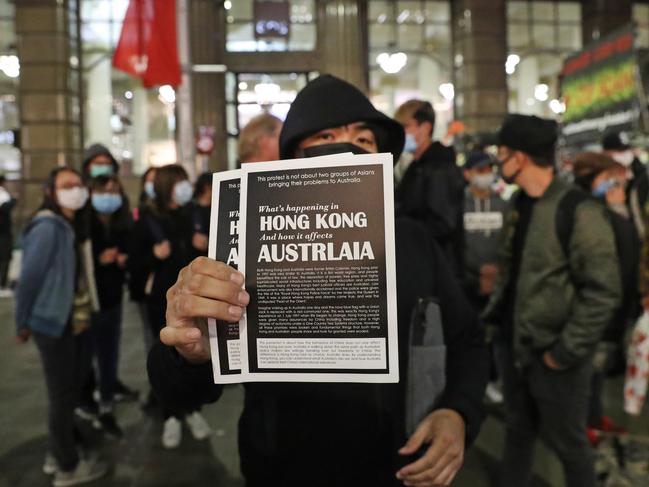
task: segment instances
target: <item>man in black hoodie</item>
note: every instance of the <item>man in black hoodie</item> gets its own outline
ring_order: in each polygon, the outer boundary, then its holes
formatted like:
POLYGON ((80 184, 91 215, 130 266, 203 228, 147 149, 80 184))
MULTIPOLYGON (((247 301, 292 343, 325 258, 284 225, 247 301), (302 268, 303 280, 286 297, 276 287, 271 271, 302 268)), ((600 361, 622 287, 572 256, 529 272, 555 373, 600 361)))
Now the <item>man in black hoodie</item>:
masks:
POLYGON ((395 195, 395 203, 398 215, 408 216, 422 223, 437 242, 446 256, 454 273, 458 276, 462 276, 464 271, 463 260, 463 211, 465 182, 461 171, 456 164, 456 155, 454 149, 432 140, 435 122, 435 113, 431 104, 426 101, 413 99, 406 102, 397 109, 394 118, 403 125, 406 135, 404 150, 413 154, 413 161, 409 166, 397 188, 395 195))
MULTIPOLYGON (((396 219, 396 248, 400 383, 394 384, 268 383, 246 383, 244 408, 239 424, 239 446, 242 471, 248 486, 344 486, 449 485, 462 463, 465 445, 475 439, 483 418, 482 396, 486 382, 487 357, 478 320, 452 276, 441 253, 428 233, 411 219, 396 219), (434 406, 409 437, 406 432, 405 417, 410 320, 417 303, 425 297, 435 298, 441 312, 446 350, 446 388, 434 406)), ((203 317, 237 322, 250 298, 242 288, 244 276, 222 263, 201 257, 181 271, 177 282, 167 293, 167 325, 160 334, 164 346, 159 342, 149 354, 148 371, 153 388, 160 397, 186 408, 202 402, 216 401, 223 387, 213 383, 208 337, 203 317)), ((398 157, 405 137, 399 124, 377 111, 360 91, 340 79, 325 75, 309 83, 298 95, 290 109, 280 137, 280 154, 283 159, 342 152, 391 152, 398 157)))

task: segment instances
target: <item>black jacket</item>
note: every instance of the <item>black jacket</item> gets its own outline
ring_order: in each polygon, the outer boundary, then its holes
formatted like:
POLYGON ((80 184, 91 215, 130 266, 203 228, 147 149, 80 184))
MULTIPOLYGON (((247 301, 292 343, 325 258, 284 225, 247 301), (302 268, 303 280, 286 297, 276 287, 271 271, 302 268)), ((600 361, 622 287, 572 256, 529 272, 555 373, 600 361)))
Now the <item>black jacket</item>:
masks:
POLYGON ((423 154, 420 159, 413 161, 408 168, 396 190, 395 203, 398 215, 407 216, 421 222, 435 239, 448 259, 455 274, 459 277, 463 272, 463 226, 464 178, 455 161, 455 150, 451 147, 447 147, 435 141, 423 154))
POLYGON ((97 215, 93 210, 91 224, 91 236, 95 273, 95 277, 100 306, 103 311, 121 304, 125 279, 125 271, 115 263, 106 265, 100 263, 99 257, 102 252, 109 248, 118 247, 119 253, 128 254, 130 226, 130 221, 116 222, 112 219, 107 226, 100 221, 97 215))
POLYGON ((640 242, 632 221, 607 208, 606 212, 614 231, 617 255, 619 260, 622 289, 622 301, 609 325, 605 328, 602 339, 622 344, 624 334, 628 325, 636 320, 641 311, 640 306, 640 295, 638 287, 640 262, 640 242))
POLYGON ((179 271, 190 262, 194 255, 191 243, 193 228, 191 215, 187 207, 160 213, 145 207, 141 207, 138 220, 135 224, 131 237, 129 273, 135 281, 131 286, 131 296, 136 300, 143 299, 144 287, 150 275, 153 274, 152 288, 149 297, 154 300, 160 300, 164 303, 166 292, 176 281, 179 271), (156 258, 153 252, 153 246, 165 240, 169 240, 171 247, 171 254, 167 259, 161 260, 156 258))
MULTIPOLYGON (((290 486, 307 484, 311 486, 401 485, 394 476, 399 467, 414 459, 401 458, 396 451, 407 442, 404 427, 404 403, 410 315, 419 297, 435 296, 440 304, 447 347, 447 387, 438 407, 455 409, 466 419, 467 439, 470 443, 478 433, 483 417, 482 397, 487 378, 488 358, 478 320, 445 263, 445 259, 427 232, 417 223, 408 219, 397 219, 396 240, 400 375, 399 384, 258 383, 246 383, 244 409, 239 424, 239 445, 242 471, 250 486, 263 485, 290 486)), ((218 400, 223 386, 213 384, 211 364, 191 365, 180 357, 175 350, 158 343, 149 354, 148 371, 152 386, 163 402, 189 409, 198 404, 218 400)))

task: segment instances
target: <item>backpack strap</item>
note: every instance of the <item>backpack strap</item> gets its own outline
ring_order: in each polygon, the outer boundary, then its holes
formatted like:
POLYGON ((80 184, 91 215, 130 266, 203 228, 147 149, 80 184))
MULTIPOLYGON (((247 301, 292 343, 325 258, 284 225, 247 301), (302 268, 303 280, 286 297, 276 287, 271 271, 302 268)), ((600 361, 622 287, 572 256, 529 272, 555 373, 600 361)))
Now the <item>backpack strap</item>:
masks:
POLYGON ((558 205, 555 219, 556 231, 564 256, 568 259, 570 254, 569 249, 570 239, 574 228, 576 208, 582 202, 591 198, 589 194, 579 188, 575 187, 568 190, 561 199, 558 205))

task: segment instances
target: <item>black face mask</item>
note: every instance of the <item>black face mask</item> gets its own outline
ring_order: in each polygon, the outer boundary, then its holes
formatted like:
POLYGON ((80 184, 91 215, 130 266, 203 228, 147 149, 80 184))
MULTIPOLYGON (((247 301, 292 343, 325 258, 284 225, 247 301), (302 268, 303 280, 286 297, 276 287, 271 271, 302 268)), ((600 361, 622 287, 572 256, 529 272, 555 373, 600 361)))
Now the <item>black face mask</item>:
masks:
POLYGON ((302 149, 302 157, 315 157, 350 152, 357 155, 368 154, 368 151, 352 143, 332 143, 330 144, 325 144, 313 146, 302 149))
POLYGON ((502 165, 499 170, 500 176, 508 185, 515 184, 515 180, 520 173, 522 169, 518 169, 515 173, 510 176, 505 176, 502 170, 502 165))

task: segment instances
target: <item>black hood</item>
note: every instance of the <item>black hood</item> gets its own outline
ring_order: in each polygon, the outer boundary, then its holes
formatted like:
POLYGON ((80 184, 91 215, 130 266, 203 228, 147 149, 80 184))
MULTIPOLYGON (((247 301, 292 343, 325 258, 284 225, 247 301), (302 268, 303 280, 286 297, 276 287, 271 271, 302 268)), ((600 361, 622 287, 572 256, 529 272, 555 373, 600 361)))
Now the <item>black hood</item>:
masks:
POLYGON ((82 162, 82 174, 84 178, 88 178, 89 174, 88 167, 91 161, 98 156, 103 155, 107 156, 112 162, 114 174, 117 174, 119 170, 119 166, 116 160, 111 153, 108 148, 101 144, 97 143, 90 146, 84 151, 82 162))
POLYGON ((336 127, 355 122, 367 122, 375 133, 379 152, 389 152, 393 154, 396 162, 402 152, 405 138, 403 127, 397 122, 375 109, 367 97, 358 89, 345 81, 330 75, 322 75, 309 83, 299 92, 288 113, 280 135, 280 159, 293 159, 296 146, 304 138, 326 128, 336 127))

